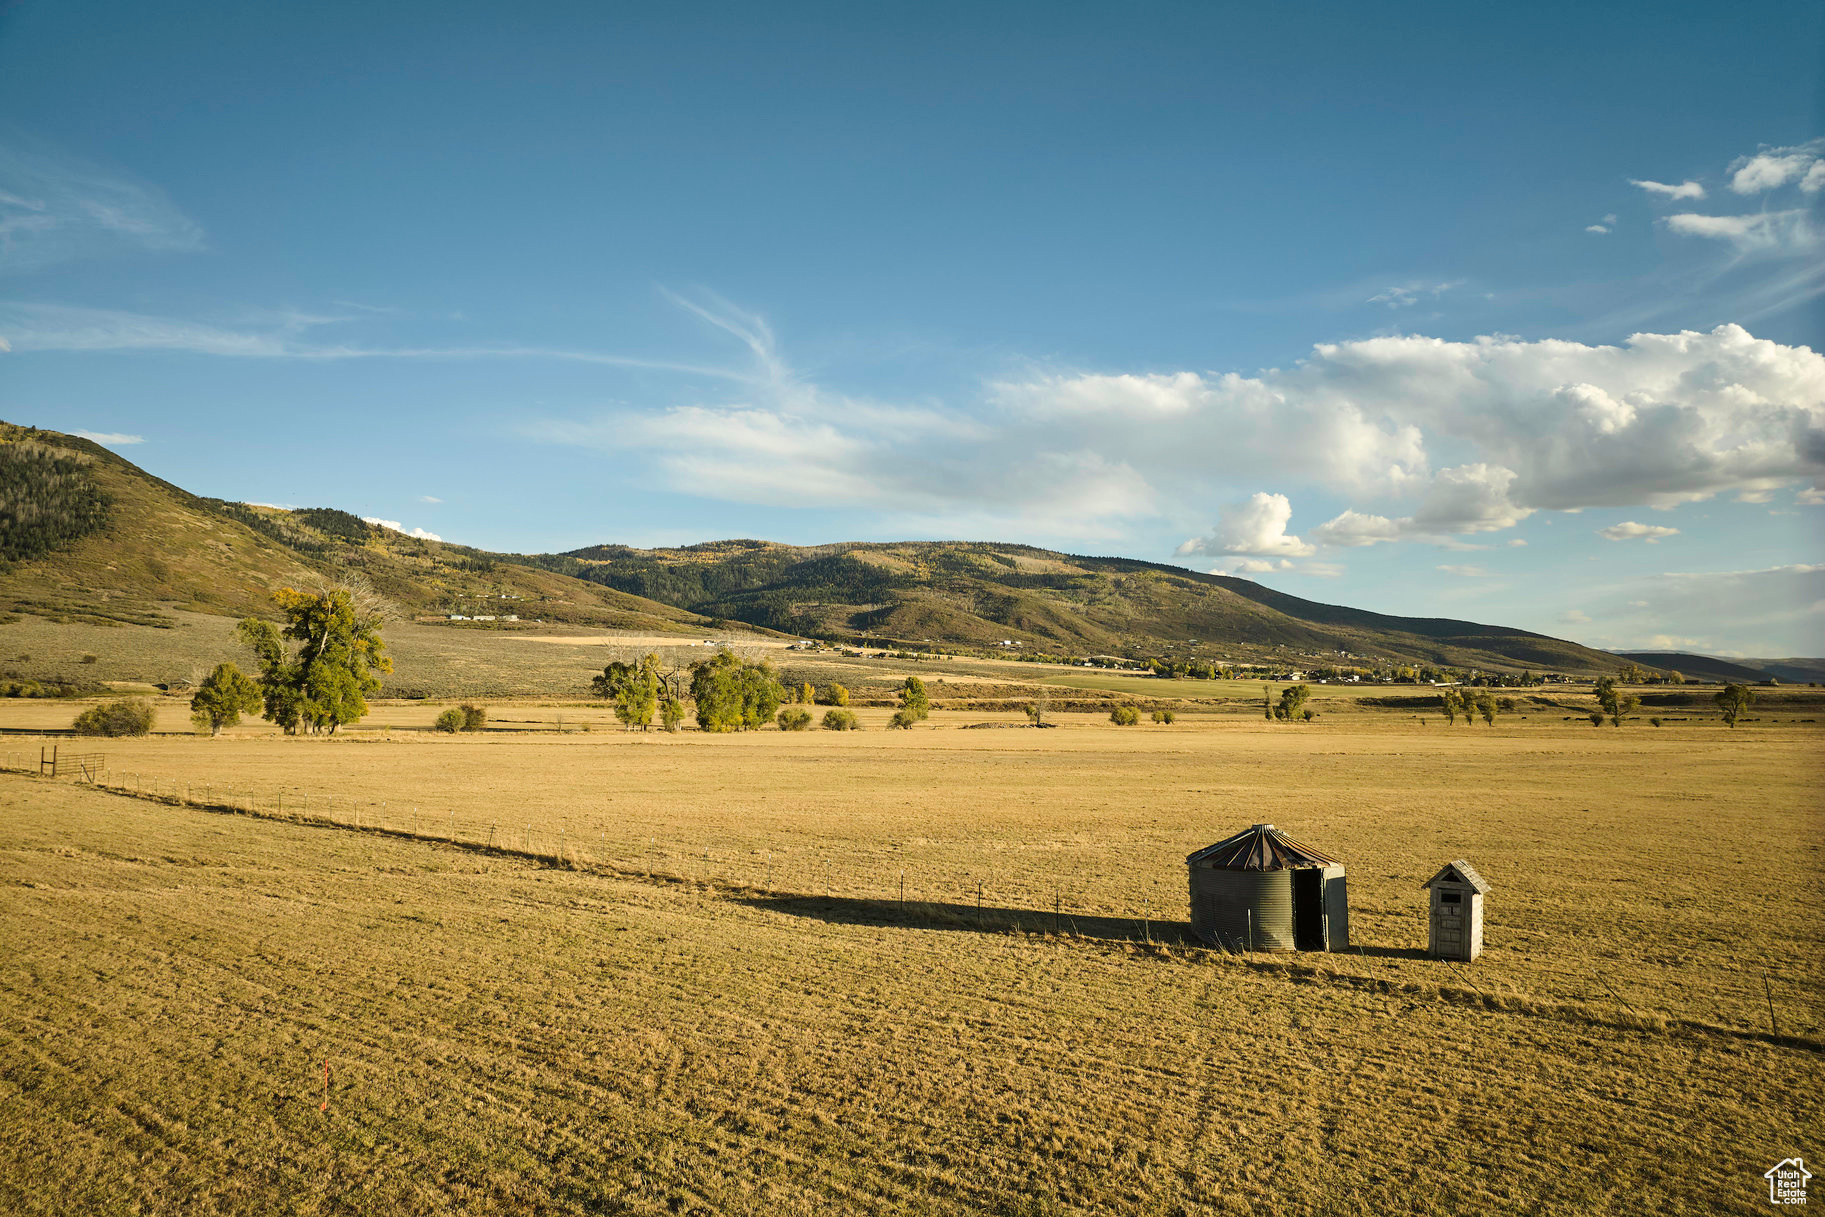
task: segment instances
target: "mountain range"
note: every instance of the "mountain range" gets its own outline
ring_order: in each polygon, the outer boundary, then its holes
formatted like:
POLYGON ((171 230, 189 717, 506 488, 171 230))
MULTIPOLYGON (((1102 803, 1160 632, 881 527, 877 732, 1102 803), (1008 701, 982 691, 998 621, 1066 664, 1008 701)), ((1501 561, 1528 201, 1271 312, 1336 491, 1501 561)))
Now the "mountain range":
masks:
POLYGON ((844 543, 805 548, 745 539, 658 550, 603 544, 552 556, 493 553, 401 533, 333 508, 288 509, 199 497, 148 473, 107 448, 78 437, 0 422, 0 611, 157 627, 176 609, 235 616, 267 611, 274 588, 358 577, 410 616, 506 619, 684 634, 741 624, 758 630, 893 645, 1001 647, 1071 656, 1200 657, 1236 662, 1390 664, 1598 672, 1653 658, 1615 655, 1518 628, 1439 618, 1406 618, 1306 600, 1245 580, 1125 558, 1077 556, 1015 544, 979 542, 844 543))

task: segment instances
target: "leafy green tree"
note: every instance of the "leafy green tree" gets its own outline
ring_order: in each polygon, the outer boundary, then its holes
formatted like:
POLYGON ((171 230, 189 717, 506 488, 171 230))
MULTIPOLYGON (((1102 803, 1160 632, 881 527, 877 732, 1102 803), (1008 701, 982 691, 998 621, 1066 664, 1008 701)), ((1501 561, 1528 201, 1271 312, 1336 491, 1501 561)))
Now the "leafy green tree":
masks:
POLYGON ((692 665, 691 691, 700 728, 705 731, 722 732, 755 729, 773 720, 786 693, 769 663, 746 663, 724 647, 715 656, 692 665))
POLYGON ((849 691, 841 684, 832 683, 818 692, 816 699, 817 704, 840 707, 848 706, 849 699, 849 691))
POLYGON ((393 671, 379 632, 385 620, 378 601, 355 588, 344 586, 312 594, 282 587, 273 596, 285 619, 283 631, 272 622, 251 617, 240 622, 239 635, 260 660, 264 715, 291 735, 303 730, 328 734, 367 715, 367 698, 380 689, 379 675, 393 671), (287 649, 287 641, 299 644, 295 655, 287 649))
POLYGON ((212 736, 218 735, 223 728, 237 725, 242 714, 258 713, 263 707, 259 686, 232 662, 225 662, 217 665, 201 683, 191 701, 192 719, 199 731, 207 730, 212 736))
POLYGON ((1465 697, 1466 718, 1473 711, 1488 725, 1493 726, 1497 714, 1500 707, 1497 698, 1485 689, 1465 697))
POLYGON ((797 686, 795 700, 801 704, 816 704, 816 690, 810 682, 803 682, 797 686))
POLYGON ((1272 685, 1263 684, 1263 704, 1265 720, 1272 721, 1276 716, 1272 699, 1272 685))
POLYGON ((786 708, 779 711, 777 718, 778 725, 782 731, 805 731, 811 726, 812 716, 809 711, 795 706, 786 708))
POLYGON ((660 711, 663 729, 669 733, 677 733, 686 713, 684 704, 676 698, 667 695, 660 703, 660 711))
POLYGON ((1726 725, 1733 729, 1741 717, 1746 713, 1754 698, 1754 691, 1744 684, 1730 683, 1712 697, 1726 725))
POLYGON ((900 704, 899 712, 907 716, 912 723, 928 718, 930 710, 930 703, 922 680, 916 676, 908 676, 899 693, 900 704))
POLYGON ((1303 683, 1299 683, 1282 690, 1279 701, 1272 709, 1273 717, 1281 721, 1309 720, 1313 715, 1305 712, 1305 705, 1310 697, 1310 687, 1303 683))
POLYGON ((822 719, 822 727, 827 730, 842 731, 859 729, 859 725, 853 713, 845 709, 829 709, 822 719))
POLYGON ((612 661, 604 667, 602 674, 592 679, 592 689, 598 695, 612 700, 617 719, 625 726, 649 730, 666 686, 660 672, 660 661, 657 654, 649 653, 635 663, 612 661))
POLYGON ((1639 697, 1621 691, 1613 677, 1604 676, 1595 681, 1594 693, 1603 712, 1615 727, 1619 727, 1640 706, 1639 697))
POLYGON ((1442 710, 1447 719, 1448 725, 1454 725, 1460 712, 1465 710, 1463 696, 1454 688, 1446 687, 1441 690, 1439 695, 1442 710))
POLYGON ((78 715, 71 728, 79 735, 117 737, 144 736, 150 734, 154 718, 153 707, 144 698, 120 698, 94 706, 78 715))

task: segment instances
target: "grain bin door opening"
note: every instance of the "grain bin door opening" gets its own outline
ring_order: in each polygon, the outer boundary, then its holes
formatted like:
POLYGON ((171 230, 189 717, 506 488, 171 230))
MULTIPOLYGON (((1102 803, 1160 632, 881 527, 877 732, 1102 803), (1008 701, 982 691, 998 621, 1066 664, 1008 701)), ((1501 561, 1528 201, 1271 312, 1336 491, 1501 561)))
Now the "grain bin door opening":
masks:
POLYGON ((1314 867, 1303 867, 1292 870, 1293 888, 1295 950, 1322 950, 1326 949, 1323 898, 1324 886, 1322 870, 1314 867))

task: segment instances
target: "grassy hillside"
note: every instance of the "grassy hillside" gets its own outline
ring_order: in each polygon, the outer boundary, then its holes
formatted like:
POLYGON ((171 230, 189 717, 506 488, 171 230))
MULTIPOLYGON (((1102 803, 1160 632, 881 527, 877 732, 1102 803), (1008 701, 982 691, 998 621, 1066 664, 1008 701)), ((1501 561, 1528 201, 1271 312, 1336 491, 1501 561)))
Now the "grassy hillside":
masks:
POLYGON ((103 447, 77 437, 0 423, 0 611, 31 613, 51 620, 170 626, 174 609, 233 616, 269 611, 272 590, 357 576, 392 602, 403 615, 476 613, 662 633, 697 632, 705 626, 695 614, 602 585, 500 559, 468 548, 405 536, 332 509, 282 510, 201 498, 153 476, 103 447))
POLYGON ((1076 654, 1113 653, 1311 661, 1425 663, 1505 669, 1611 670, 1622 665, 1615 656, 1528 631, 1446 619, 1401 618, 1303 600, 1248 581, 1127 559, 1082 557, 1017 545, 953 542, 838 545, 804 548, 741 539, 660 551, 602 545, 526 561, 707 615, 735 619, 784 632, 971 645, 1016 641, 1027 647, 1076 654))
POLYGON ((275 588, 357 577, 392 602, 403 616, 477 615, 668 634, 701 632, 720 620, 786 633, 987 647, 1009 640, 1030 651, 1316 665, 1437 664, 1462 668, 1603 671, 1621 667, 1624 659, 1528 631, 1454 620, 1402 618, 1304 600, 1247 581, 1135 560, 1076 556, 1019 545, 955 542, 833 545, 805 548, 742 539, 657 551, 605 544, 560 555, 508 556, 404 535, 330 508, 288 510, 196 497, 85 439, 0 423, 0 609, 62 621, 170 626, 174 610, 230 616, 266 611, 275 588))

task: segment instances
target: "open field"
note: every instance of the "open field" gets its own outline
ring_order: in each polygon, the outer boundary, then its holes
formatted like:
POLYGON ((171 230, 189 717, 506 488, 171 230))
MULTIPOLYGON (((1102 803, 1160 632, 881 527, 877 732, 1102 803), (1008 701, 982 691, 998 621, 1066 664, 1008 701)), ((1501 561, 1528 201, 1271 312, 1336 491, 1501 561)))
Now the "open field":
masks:
POLYGON ((0 1143, 8 1209, 187 1211, 1117 1212, 1754 1211, 1767 1201, 1759 1172, 1816 1141, 1825 1031, 1819 729, 1801 724, 1577 730, 1555 718, 1452 732, 1384 713, 1298 729, 1221 716, 1126 730, 1069 714, 1058 731, 952 729, 1005 716, 943 715, 914 733, 703 736, 610 732, 601 706, 591 733, 436 738, 407 727, 323 740, 239 735, 95 742, 125 788, 392 830, 562 855, 570 865, 118 797, 63 781, 0 776, 0 932, 10 964, 0 975, 0 1143), (1182 932, 1185 852, 1263 819, 1349 863, 1355 954, 1237 958, 1172 944, 1182 932), (1488 954, 1469 968, 1424 959, 1423 879, 1460 855, 1490 878, 1488 954), (332 1110, 317 1112, 323 1058, 332 1060, 332 1110))

